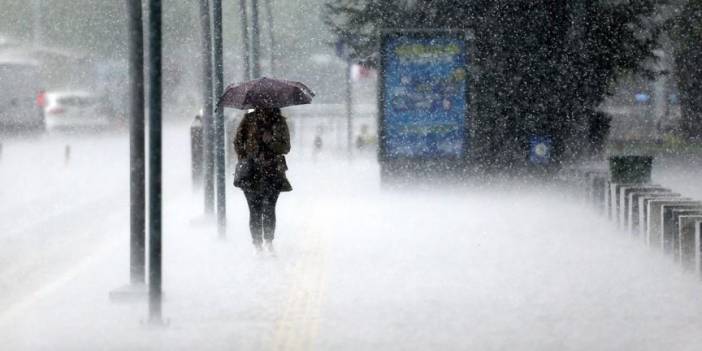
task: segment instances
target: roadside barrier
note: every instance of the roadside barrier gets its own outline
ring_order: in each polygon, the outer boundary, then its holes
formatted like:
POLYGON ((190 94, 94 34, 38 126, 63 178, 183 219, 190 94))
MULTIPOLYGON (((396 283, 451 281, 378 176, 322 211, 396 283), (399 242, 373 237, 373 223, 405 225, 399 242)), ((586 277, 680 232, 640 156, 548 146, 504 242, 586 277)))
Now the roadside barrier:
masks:
POLYGON ((586 164, 565 168, 560 172, 558 178, 570 186, 577 194, 582 196, 596 211, 610 220, 619 231, 628 235, 654 250, 671 257, 674 261, 679 263, 684 270, 692 272, 702 279, 702 202, 683 195, 663 186, 651 183, 651 169, 653 158, 649 156, 614 156, 609 159, 609 163, 586 164))

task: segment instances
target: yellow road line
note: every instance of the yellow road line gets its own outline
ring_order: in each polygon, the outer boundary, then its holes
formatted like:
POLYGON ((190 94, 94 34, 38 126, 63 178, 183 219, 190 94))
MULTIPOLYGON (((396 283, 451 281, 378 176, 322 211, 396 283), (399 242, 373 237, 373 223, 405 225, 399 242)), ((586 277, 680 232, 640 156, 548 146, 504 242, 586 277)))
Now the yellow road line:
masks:
MULTIPOLYGON (((295 265, 291 279, 291 285, 289 290, 287 303, 283 309, 283 314, 277 322, 274 335, 272 349, 277 350, 308 350, 312 349, 319 333, 319 326, 321 319, 322 306, 327 286, 327 276, 328 236, 313 228, 310 223, 306 223, 302 236, 304 240, 300 243, 305 250, 299 262, 295 265)), ((321 218, 312 214, 307 218, 321 218)))

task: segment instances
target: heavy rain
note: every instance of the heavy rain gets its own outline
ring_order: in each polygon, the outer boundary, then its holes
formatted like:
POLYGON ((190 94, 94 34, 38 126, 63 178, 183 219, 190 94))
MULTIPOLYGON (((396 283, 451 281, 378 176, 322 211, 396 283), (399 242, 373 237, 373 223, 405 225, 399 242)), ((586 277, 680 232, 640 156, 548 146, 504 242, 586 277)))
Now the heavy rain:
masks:
POLYGON ((0 0, 0 350, 698 350, 702 345, 702 0, 111 0, 0 0))

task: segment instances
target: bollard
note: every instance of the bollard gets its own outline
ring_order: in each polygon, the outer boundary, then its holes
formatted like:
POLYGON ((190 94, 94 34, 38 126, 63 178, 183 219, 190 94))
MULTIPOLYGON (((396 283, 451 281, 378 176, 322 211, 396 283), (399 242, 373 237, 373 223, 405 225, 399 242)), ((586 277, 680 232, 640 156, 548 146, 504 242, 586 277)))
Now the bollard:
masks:
POLYGON ((677 205, 702 205, 701 203, 692 200, 688 198, 680 198, 678 199, 658 199, 652 200, 648 203, 647 212, 647 241, 649 246, 657 248, 663 248, 663 212, 664 206, 677 205))
POLYGON ((581 168, 577 168, 572 170, 570 175, 566 172, 565 174, 562 172, 558 174, 562 177, 565 175, 566 179, 571 178, 570 184, 571 182, 577 191, 582 193, 585 198, 590 202, 592 201, 591 177, 594 173, 595 175, 597 171, 591 167, 583 167, 581 168))
POLYGON ((610 182, 610 192, 609 197, 610 201, 609 208, 610 209, 609 218, 619 227, 620 202, 620 198, 619 194, 621 188, 626 187, 633 187, 639 184, 618 183, 614 182, 610 182))
POLYGON ((683 199, 680 194, 674 193, 676 194, 668 194, 661 196, 657 196, 654 194, 647 195, 640 198, 639 199, 638 207, 639 211, 638 221, 639 225, 639 234, 641 238, 644 242, 648 243, 648 228, 650 224, 649 221, 649 213, 648 209, 651 201, 658 200, 666 200, 670 201, 672 200, 683 199))
POLYGON ((690 250, 692 249, 692 243, 694 239, 694 218, 698 217, 702 220, 702 209, 676 209, 672 210, 673 223, 671 224, 676 241, 674 255, 675 260, 679 262, 687 269, 691 268, 690 262, 691 262, 690 250))
POLYGON ((66 145, 64 151, 64 162, 66 166, 69 165, 71 156, 71 149, 70 145, 66 145))
POLYGON ((595 205, 598 212, 601 213, 605 210, 604 201, 605 203, 605 197, 604 192, 606 187, 607 181, 607 177, 601 174, 593 177, 592 182, 593 201, 595 205))
POLYGON ((202 118, 200 115, 196 115, 193 121, 190 129, 191 153, 191 174, 193 189, 200 189, 203 183, 203 155, 202 132, 202 118))
POLYGON ((619 188, 619 193, 618 195, 619 199, 618 203, 619 207, 618 217, 618 227, 626 229, 628 228, 628 220, 629 208, 631 207, 630 200, 630 194, 636 191, 641 191, 651 189, 664 189, 657 185, 637 185, 635 186, 623 186, 619 188))
POLYGON ((691 214, 702 213, 702 202, 698 205, 693 204, 689 205, 666 205, 662 206, 662 220, 661 241, 661 245, 665 253, 674 255, 674 260, 678 258, 677 252, 679 251, 679 234, 678 230, 679 224, 679 216, 685 214, 691 214))
POLYGON ((693 271, 694 266, 696 251, 700 251, 695 249, 695 239, 696 223, 702 222, 702 212, 699 214, 690 214, 680 215, 678 219, 678 245, 679 249, 678 253, 680 262, 683 268, 688 271, 693 271))
POLYGON ((606 180, 607 176, 607 171, 598 169, 593 169, 585 172, 585 182, 587 197, 592 204, 598 206, 601 198, 601 194, 600 192, 602 184, 602 180, 606 180))
POLYGON ((628 204, 627 229, 632 235, 637 236, 639 235, 640 218, 639 215, 639 200, 643 197, 647 196, 654 197, 665 197, 680 196, 676 193, 672 193, 669 189, 661 188, 653 188, 644 190, 634 191, 629 194, 628 204))

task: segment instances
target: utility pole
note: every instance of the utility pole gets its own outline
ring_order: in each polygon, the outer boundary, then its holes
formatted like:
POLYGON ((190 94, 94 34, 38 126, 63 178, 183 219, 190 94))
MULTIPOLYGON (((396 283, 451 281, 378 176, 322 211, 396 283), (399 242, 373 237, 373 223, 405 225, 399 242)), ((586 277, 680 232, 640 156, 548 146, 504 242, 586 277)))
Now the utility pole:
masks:
POLYGON ((142 5, 141 0, 127 0, 129 32, 129 50, 130 102, 131 106, 130 117, 130 261, 130 281, 132 285, 145 285, 145 214, 146 210, 145 199, 145 112, 144 84, 144 45, 143 38, 142 5))
POLYGON ((349 160, 352 158, 352 143, 353 125, 352 121, 353 105, 352 106, 353 101, 352 92, 353 94, 352 83, 352 75, 351 77, 352 61, 347 49, 346 64, 347 62, 346 73, 346 89, 345 98, 346 102, 347 136, 347 152, 349 160))
MULTIPOLYGON (((220 238, 224 238, 226 233, 226 219, 225 154, 224 122, 223 107, 217 106, 214 120, 215 140, 216 178, 216 198, 218 234, 220 238)), ((213 26, 213 41, 214 51, 213 60, 215 76, 214 76, 213 97, 214 101, 218 102, 223 93, 223 50, 222 27, 222 0, 212 0, 213 26)))
POLYGON ((206 215, 211 215, 214 210, 214 159, 213 154, 214 144, 213 111, 213 96, 212 63, 211 26, 210 17, 209 0, 200 0, 200 18, 202 35, 203 75, 203 101, 204 105, 203 116, 203 123, 204 177, 204 206, 206 215))
POLYGON ((43 27, 41 22, 42 20, 42 0, 32 0, 32 35, 33 44, 36 48, 43 44, 43 27))
POLYGON ((153 324, 162 324, 162 318, 162 188, 162 137, 161 72, 162 54, 161 45, 162 41, 161 22, 161 0, 149 0, 149 127, 149 257, 149 322, 153 324))
POLYGON ((269 38, 270 48, 270 56, 269 54, 270 62, 270 68, 269 70, 272 77, 276 77, 277 52, 274 31, 274 22, 272 5, 271 0, 264 0, 264 5, 266 10, 267 24, 267 30, 269 38))
POLYGON ((258 0, 251 0, 252 8, 251 18, 252 28, 252 48, 251 52, 252 66, 252 78, 256 79, 261 77, 260 56, 260 30, 259 26, 258 5, 258 0))
MULTIPOLYGON (((344 60, 345 64, 345 103, 346 127, 347 137, 346 135, 347 154, 349 161, 352 157, 352 137, 353 131, 352 114, 353 110, 352 107, 353 99, 352 95, 353 91, 352 86, 352 80, 351 71, 353 62, 351 52, 351 48, 348 42, 348 38, 336 42, 336 53, 338 57, 344 60)), ((337 137, 337 147, 341 152, 342 146, 342 135, 341 120, 335 124, 338 128, 337 137)))
POLYGON ((242 80, 246 81, 251 79, 250 56, 250 43, 248 27, 247 4, 247 0, 239 0, 240 8, 240 14, 241 28, 243 47, 243 51, 242 55, 244 67, 244 72, 242 80))
POLYGON ((146 193, 145 154, 145 100, 144 67, 144 48, 142 4, 142 0, 126 0, 129 43, 129 84, 128 88, 130 96, 129 131, 130 147, 130 233, 129 239, 130 245, 129 265, 130 282, 127 286, 113 290, 109 294, 110 300, 127 300, 135 298, 143 298, 147 296, 146 281, 146 193))

